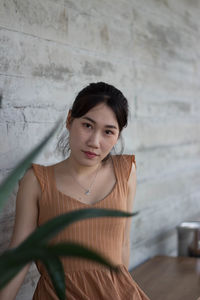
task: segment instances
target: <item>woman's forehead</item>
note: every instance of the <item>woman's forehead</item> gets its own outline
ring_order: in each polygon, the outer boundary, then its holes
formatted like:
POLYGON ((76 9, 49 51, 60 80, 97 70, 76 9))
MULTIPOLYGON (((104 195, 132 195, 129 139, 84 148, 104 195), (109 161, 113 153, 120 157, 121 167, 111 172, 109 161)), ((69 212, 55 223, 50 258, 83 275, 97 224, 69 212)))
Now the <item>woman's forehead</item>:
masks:
POLYGON ((95 123, 100 123, 106 125, 110 125, 114 126, 118 128, 118 124, 115 113, 113 111, 110 107, 103 103, 102 103, 98 105, 89 110, 82 118, 86 118, 95 123))

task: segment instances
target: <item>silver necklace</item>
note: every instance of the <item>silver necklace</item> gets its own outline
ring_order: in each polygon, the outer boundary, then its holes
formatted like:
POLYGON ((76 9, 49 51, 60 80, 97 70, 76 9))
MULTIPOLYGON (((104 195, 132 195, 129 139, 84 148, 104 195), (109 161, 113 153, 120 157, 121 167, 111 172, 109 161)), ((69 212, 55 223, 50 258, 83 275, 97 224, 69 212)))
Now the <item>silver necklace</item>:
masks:
POLYGON ((98 167, 95 175, 88 189, 85 189, 73 175, 72 173, 71 175, 73 178, 85 192, 84 193, 85 195, 89 195, 91 191, 91 189, 94 183, 98 173, 101 167, 101 164, 100 167, 98 167))

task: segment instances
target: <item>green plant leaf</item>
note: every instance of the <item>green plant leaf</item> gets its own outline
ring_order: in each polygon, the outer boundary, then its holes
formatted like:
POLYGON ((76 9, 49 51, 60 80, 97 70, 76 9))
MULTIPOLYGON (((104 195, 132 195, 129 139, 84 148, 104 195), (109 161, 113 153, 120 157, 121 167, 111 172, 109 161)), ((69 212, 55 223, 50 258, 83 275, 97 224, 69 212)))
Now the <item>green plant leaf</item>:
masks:
MULTIPOLYGON (((57 266, 57 261, 55 261, 55 266, 53 258, 62 257, 83 257, 81 258, 92 260, 99 263, 112 268, 117 272, 119 270, 117 266, 115 266, 101 255, 94 251, 88 248, 76 243, 60 243, 52 246, 47 246, 47 252, 49 257, 49 254, 52 258, 53 259, 48 260, 49 265, 46 266, 48 272, 53 284, 59 299, 63 300, 66 296, 64 291, 66 291, 65 282, 64 278, 66 276, 61 273, 65 271, 60 270, 59 263, 57 266), (63 282, 64 279, 64 284, 63 282)), ((43 262, 44 264, 44 259, 43 262)))
POLYGON ((36 229, 19 247, 27 247, 34 246, 36 243, 41 244, 46 242, 46 241, 54 236, 62 229, 77 221, 79 221, 85 219, 97 217, 130 217, 134 216, 139 213, 137 212, 129 213, 124 211, 93 208, 90 208, 86 209, 81 209, 72 211, 65 214, 59 215, 59 216, 52 219, 36 229))
MULTIPOLYGON (((80 257, 98 262, 114 269, 115 269, 117 272, 118 268, 112 264, 109 260, 105 258, 100 254, 84 246, 77 243, 61 243, 53 245, 36 245, 33 247, 31 246, 27 248, 16 248, 10 249, 3 253, 0 257, 0 274, 4 274, 0 278, 0 289, 6 285, 26 264, 30 262, 39 260, 45 264, 49 268, 51 268, 48 264, 50 264, 52 257, 80 257)), ((56 272, 59 272, 60 268, 59 266, 56 270, 56 272)), ((62 276, 62 269, 59 276, 63 277, 62 276)), ((52 265, 51 273, 54 267, 52 265)), ((61 286, 63 286, 61 278, 61 286)), ((56 264, 54 261, 53 265, 56 264)))
POLYGON ((47 258, 43 259, 42 261, 44 264, 50 277, 55 290, 60 300, 65 300, 66 298, 66 292, 65 279, 65 275, 64 270, 62 264, 60 260, 57 256, 53 255, 49 255, 51 254, 49 252, 47 258))
POLYGON ((90 249, 78 243, 73 243, 69 242, 67 243, 61 243, 53 245, 48 245, 47 248, 47 252, 60 257, 80 257, 94 261, 102 264, 106 266, 106 267, 110 267, 116 270, 117 272, 118 268, 114 265, 107 259, 98 252, 90 249))
POLYGON ((15 249, 10 249, 6 251, 2 254, 0 256, 0 275, 1 273, 0 280, 0 289, 6 285, 26 264, 29 260, 26 260, 26 258, 21 256, 23 256, 23 253, 19 253, 17 248, 13 248, 15 249))
MULTIPOLYGON (((52 237, 57 234, 60 230, 74 222, 77 221, 88 218, 101 217, 130 217, 139 214, 136 212, 132 213, 128 213, 123 211, 93 208, 87 209, 82 209, 69 212, 65 214, 59 216, 49 221, 36 229, 29 237, 16 248, 10 249, 3 253, 0 257, 0 273, 3 272, 4 276, 0 280, 0 288, 18 273, 21 268, 26 264, 31 261, 39 259, 43 259, 44 255, 43 252, 46 246, 46 242, 52 237), (4 278, 5 276, 5 281, 1 282, 4 278)), ((73 250, 75 254, 75 250, 73 249, 73 250)))
MULTIPOLYGON (((48 261, 47 263, 49 252, 51 256, 76 256, 94 260, 111 267, 114 267, 100 255, 80 245, 70 243, 66 244, 46 245, 45 244, 50 238, 57 234, 60 230, 76 221, 79 221, 87 218, 102 217, 130 217, 138 214, 137 212, 129 213, 123 211, 93 208, 76 210, 75 210, 59 216, 49 221, 38 228, 23 242, 18 247, 5 251, 0 257, 0 273, 5 275, 0 277, 0 289, 4 286, 29 262, 39 260, 46 262, 46 267, 50 269, 48 261)), ((63 297, 63 292, 58 288, 62 286, 62 278, 55 288, 60 297, 63 297)), ((63 277, 60 272, 57 276, 63 277)), ((55 276, 51 281, 56 281, 55 276)), ((56 265, 56 262, 52 263, 56 265)))
POLYGON ((3 182, 0 187, 0 211, 2 208, 9 196, 16 184, 18 180, 24 173, 31 163, 33 159, 34 159, 49 140, 51 138, 58 128, 61 122, 60 118, 56 123, 56 124, 47 136, 43 139, 41 143, 37 146, 19 163, 17 165, 13 171, 8 176, 3 182))
POLYGON ((5 264, 0 267, 0 275, 1 273, 0 280, 0 290, 13 278, 18 274, 23 267, 25 265, 20 265, 20 264, 16 266, 17 265, 13 266, 11 265, 8 267, 3 267, 7 265, 5 264))

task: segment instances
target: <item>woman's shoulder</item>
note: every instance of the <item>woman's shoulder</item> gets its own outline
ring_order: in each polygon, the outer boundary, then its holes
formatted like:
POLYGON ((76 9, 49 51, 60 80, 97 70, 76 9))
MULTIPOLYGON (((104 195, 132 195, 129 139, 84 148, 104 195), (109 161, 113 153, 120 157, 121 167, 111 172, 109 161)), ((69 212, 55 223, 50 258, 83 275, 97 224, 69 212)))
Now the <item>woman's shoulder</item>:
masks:
POLYGON ((48 173, 48 166, 46 165, 41 164, 37 163, 32 163, 30 167, 30 169, 34 175, 35 179, 36 177, 37 182, 39 182, 40 188, 42 192, 44 191, 45 183, 48 177, 47 175, 48 173))
POLYGON ((118 155, 113 155, 112 157, 115 165, 118 170, 125 178, 129 178, 131 171, 134 172, 136 172, 136 167, 135 154, 122 154, 118 155))
POLYGON ((45 168, 49 166, 44 164, 38 163, 31 163, 30 169, 31 167, 35 168, 33 167, 38 168, 45 168))
POLYGON ((40 185, 39 184, 36 175, 35 177, 35 173, 32 167, 30 166, 24 173, 20 179, 18 181, 19 189, 22 190, 27 190, 31 193, 29 194, 35 194, 39 196, 41 191, 40 189, 40 185))
POLYGON ((60 163, 50 164, 46 164, 36 163, 32 163, 30 167, 35 173, 40 172, 44 173, 48 171, 48 169, 53 168, 51 167, 55 167, 60 163))
POLYGON ((136 173, 135 156, 134 154, 121 154, 117 155, 112 155, 112 158, 114 163, 115 169, 118 175, 118 176, 122 182, 127 182, 129 178, 131 173, 136 173))

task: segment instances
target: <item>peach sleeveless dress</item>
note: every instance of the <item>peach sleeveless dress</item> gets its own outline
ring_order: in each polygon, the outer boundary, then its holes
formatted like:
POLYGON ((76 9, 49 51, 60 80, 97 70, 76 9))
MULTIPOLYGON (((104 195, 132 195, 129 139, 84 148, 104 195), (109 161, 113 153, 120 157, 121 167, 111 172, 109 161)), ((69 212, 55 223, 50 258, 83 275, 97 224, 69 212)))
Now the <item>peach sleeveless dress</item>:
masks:
MULTIPOLYGON (((120 268, 118 273, 113 270, 93 261, 75 257, 60 258, 64 267, 66 279, 66 294, 67 300, 150 300, 133 279, 125 265, 122 262, 122 245, 126 218, 114 217, 98 217, 79 221, 72 224, 58 233, 50 242, 57 243, 67 241, 80 243, 89 248, 97 251, 120 268)), ((127 181, 131 170, 132 162, 135 162, 135 155, 113 155, 112 160, 116 178, 116 182, 112 190, 106 197, 94 204, 85 204, 60 192, 56 187, 54 175, 54 166, 44 166, 36 164, 32 164, 34 172, 41 186, 42 192, 42 196, 39 203, 39 211, 38 226, 59 215, 74 210, 88 208, 101 208, 114 209, 126 211, 127 188, 127 181)), ((37 261, 37 267, 41 275, 32 300, 59 300, 47 272, 41 263, 37 261)))

